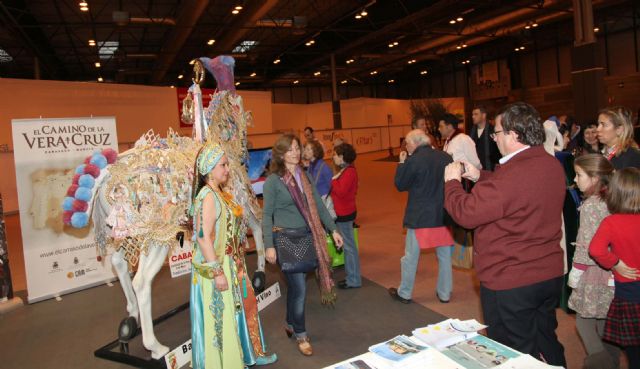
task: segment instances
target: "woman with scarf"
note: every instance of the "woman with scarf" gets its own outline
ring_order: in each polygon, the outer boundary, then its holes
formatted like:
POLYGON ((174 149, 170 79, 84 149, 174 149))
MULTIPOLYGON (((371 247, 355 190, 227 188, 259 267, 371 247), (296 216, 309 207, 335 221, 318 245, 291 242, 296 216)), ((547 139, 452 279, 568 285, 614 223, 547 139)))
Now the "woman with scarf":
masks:
POLYGON ((265 182, 263 190, 263 232, 266 251, 266 260, 272 264, 278 261, 288 285, 285 333, 290 337, 295 336, 299 350, 304 356, 309 356, 313 353, 305 325, 306 273, 316 267, 323 304, 332 305, 336 301, 335 285, 331 275, 330 260, 326 247, 326 235, 325 228, 331 232, 337 246, 342 247, 343 241, 331 217, 309 177, 300 166, 301 146, 298 138, 290 134, 285 134, 276 141, 273 147, 270 174, 265 182), (289 250, 297 250, 295 255, 304 261, 292 261, 289 250))
POLYGON ((609 159, 616 170, 622 169, 628 167, 633 167, 640 168, 640 151, 637 144, 634 139, 634 128, 632 123, 631 112, 623 107, 615 107, 601 110, 598 119, 598 126, 597 130, 598 140, 605 146, 604 151, 604 155, 609 159))
POLYGON ((246 232, 246 227, 243 223, 243 208, 234 202, 232 195, 222 189, 229 176, 229 162, 221 147, 217 144, 207 143, 198 154, 194 170, 193 206, 191 212, 194 228, 194 253, 192 261, 192 279, 190 299, 190 306, 192 338, 192 369, 241 369, 251 365, 265 365, 275 362, 278 357, 274 354, 267 354, 258 314, 256 298, 246 268, 243 245, 240 241, 246 232))

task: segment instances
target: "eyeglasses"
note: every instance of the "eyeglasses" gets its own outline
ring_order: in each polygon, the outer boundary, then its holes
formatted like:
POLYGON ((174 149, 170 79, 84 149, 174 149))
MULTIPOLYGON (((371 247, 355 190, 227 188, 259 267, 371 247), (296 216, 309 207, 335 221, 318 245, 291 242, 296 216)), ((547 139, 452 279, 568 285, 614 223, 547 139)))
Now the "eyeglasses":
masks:
POLYGON ((494 141, 496 138, 498 133, 502 133, 504 131, 502 130, 498 131, 493 132, 495 133, 490 134, 490 136, 494 141))

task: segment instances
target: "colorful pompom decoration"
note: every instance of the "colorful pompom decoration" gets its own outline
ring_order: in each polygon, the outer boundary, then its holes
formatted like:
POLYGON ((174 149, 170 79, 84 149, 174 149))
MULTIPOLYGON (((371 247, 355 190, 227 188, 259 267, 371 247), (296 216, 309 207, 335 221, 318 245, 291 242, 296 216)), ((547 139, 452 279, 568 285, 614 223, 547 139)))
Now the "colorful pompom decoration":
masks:
POLYGON ((87 213, 83 212, 75 212, 71 217, 71 225, 75 228, 83 228, 88 225, 88 222, 89 218, 87 213))
POLYGON ((71 185, 68 189, 62 205, 63 211, 63 224, 71 226, 75 228, 82 228, 87 226, 89 222, 88 208, 93 194, 92 190, 95 185, 95 179, 99 177, 102 169, 105 169, 108 164, 115 164, 118 154, 115 150, 108 148, 101 151, 97 151, 85 158, 84 163, 76 167, 71 185))
POLYGON ((80 187, 84 187, 90 189, 92 189, 95 183, 95 180, 93 176, 88 174, 83 174, 85 175, 80 176, 78 183, 80 187))

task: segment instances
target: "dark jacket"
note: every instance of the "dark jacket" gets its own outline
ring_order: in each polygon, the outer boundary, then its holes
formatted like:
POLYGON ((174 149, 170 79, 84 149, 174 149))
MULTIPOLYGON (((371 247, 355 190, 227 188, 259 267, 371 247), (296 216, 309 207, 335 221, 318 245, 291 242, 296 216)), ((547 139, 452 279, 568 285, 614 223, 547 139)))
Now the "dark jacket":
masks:
POLYGON ((475 144, 478 157, 480 160, 483 169, 493 171, 501 156, 494 140, 489 136, 494 132, 494 128, 491 124, 487 123, 480 137, 478 137, 478 129, 477 125, 473 125, 470 135, 475 144))
POLYGON ((452 162, 452 158, 445 152, 437 151, 426 145, 417 147, 412 155, 407 158, 403 164, 398 164, 395 176, 395 185, 398 191, 405 191, 409 192, 403 223, 406 228, 430 228, 443 226, 444 214, 443 204, 444 198, 444 169, 446 165, 452 162))
POLYGON ((630 147, 626 151, 622 152, 619 156, 615 156, 610 160, 615 169, 622 169, 630 167, 640 168, 640 150, 630 147))
POLYGON ((561 276, 564 271, 564 252, 560 246, 561 236, 561 219, 566 189, 564 172, 558 160, 545 152, 544 146, 535 146, 518 153, 504 164, 496 167, 495 172, 483 171, 470 194, 466 193, 458 181, 450 180, 445 185, 445 208, 456 222, 466 228, 474 228, 474 264, 478 278, 484 287, 494 290, 503 290, 526 286, 561 276))

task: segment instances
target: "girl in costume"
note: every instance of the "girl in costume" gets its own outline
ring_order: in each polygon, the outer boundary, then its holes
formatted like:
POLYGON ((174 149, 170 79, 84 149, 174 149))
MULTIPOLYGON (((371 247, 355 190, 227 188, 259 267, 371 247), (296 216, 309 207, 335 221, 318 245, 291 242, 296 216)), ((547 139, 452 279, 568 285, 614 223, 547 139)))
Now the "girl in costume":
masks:
POLYGON ((603 339, 623 347, 626 352, 630 368, 640 368, 640 309, 640 240, 639 236, 640 222, 640 169, 634 168, 626 168, 615 172, 610 182, 608 195, 606 201, 608 209, 612 214, 602 221, 591 242, 589 248, 590 255, 603 267, 612 270, 615 278, 615 295, 608 311, 604 330, 603 339))
POLYGON ((602 341, 602 337, 606 316, 614 294, 613 277, 610 271, 601 268, 589 255, 589 244, 602 220, 609 215, 604 198, 610 177, 613 173, 613 166, 605 157, 599 154, 589 154, 578 157, 574 162, 575 176, 575 182, 585 198, 580 208, 580 227, 578 231, 572 268, 569 277, 568 284, 573 290, 568 302, 569 307, 577 312, 576 326, 587 353, 584 363, 584 368, 617 368, 619 364, 619 349, 615 346, 602 341))
POLYGON ((257 309, 257 303, 249 276, 247 274, 243 248, 239 241, 240 236, 243 209, 234 202, 231 195, 223 191, 222 186, 227 182, 229 174, 229 162, 221 147, 213 143, 207 143, 200 151, 196 159, 192 211, 194 230, 194 252, 192 264, 191 307, 192 339, 192 368, 197 369, 241 369, 251 365, 263 365, 275 362, 278 357, 274 354, 267 354, 257 309))

